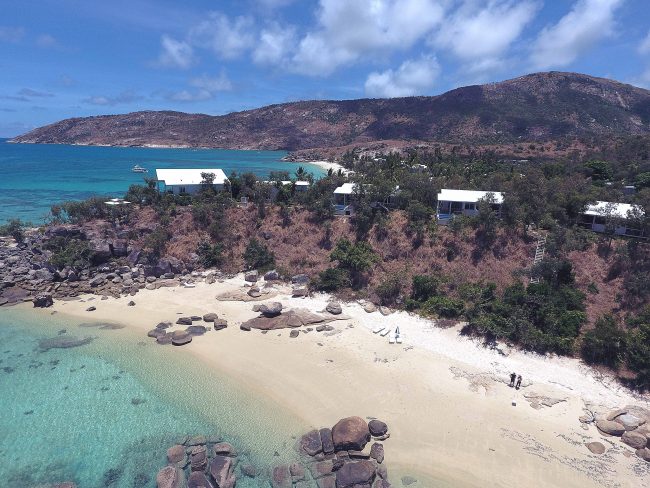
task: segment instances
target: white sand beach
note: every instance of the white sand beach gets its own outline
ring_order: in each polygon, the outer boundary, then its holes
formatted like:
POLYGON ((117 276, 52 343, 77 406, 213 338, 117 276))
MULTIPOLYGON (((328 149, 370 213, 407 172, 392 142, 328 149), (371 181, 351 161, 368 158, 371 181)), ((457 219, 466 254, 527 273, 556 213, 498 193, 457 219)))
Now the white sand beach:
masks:
MULTIPOLYGON (((196 288, 164 288, 140 291, 135 297, 101 300, 97 297, 55 302, 54 311, 88 320, 121 322, 131 331, 140 330, 143 340, 155 341, 145 336, 159 321, 173 321, 181 315, 202 315, 212 311, 228 321, 229 328, 197 337, 183 348, 219 375, 227 375, 248 389, 277 403, 297 418, 314 427, 331 425, 342 417, 353 415, 378 417, 388 423, 391 436, 385 445, 390 480, 399 488, 401 476, 410 475, 420 480, 413 487, 447 486, 460 487, 647 487, 650 465, 633 455, 633 450, 614 437, 603 437, 592 424, 585 431, 578 419, 589 402, 613 408, 633 403, 649 408, 648 398, 635 395, 573 359, 534 355, 505 348, 486 349, 478 341, 459 336, 457 329, 439 329, 430 321, 402 312, 384 316, 377 312, 367 314, 359 303, 343 304, 343 312, 350 320, 332 322, 333 331, 302 333, 290 339, 288 329, 263 332, 239 330, 240 322, 259 315, 251 310, 254 302, 216 301, 216 294, 241 288, 245 283, 241 276, 216 284, 197 283, 196 288), (379 324, 400 327, 404 343, 392 344, 370 330, 379 324), (524 376, 524 388, 517 391, 506 384, 512 370, 524 376), (600 440, 608 449, 600 456, 591 453, 583 444, 600 440), (91 304, 97 308, 92 312, 85 311, 91 304), (137 305, 126 306, 133 299, 137 305)), ((307 298, 291 298, 287 288, 279 287, 277 296, 270 301, 280 301, 285 308, 305 308, 315 312, 324 310, 329 298, 326 294, 307 298)), ((174 353, 174 346, 159 346, 161 355, 174 353)))
POLYGON ((312 165, 317 166, 327 171, 327 170, 332 169, 334 173, 339 171, 346 175, 351 172, 341 165, 337 163, 328 161, 322 161, 313 161, 295 162, 298 164, 308 164, 312 165))

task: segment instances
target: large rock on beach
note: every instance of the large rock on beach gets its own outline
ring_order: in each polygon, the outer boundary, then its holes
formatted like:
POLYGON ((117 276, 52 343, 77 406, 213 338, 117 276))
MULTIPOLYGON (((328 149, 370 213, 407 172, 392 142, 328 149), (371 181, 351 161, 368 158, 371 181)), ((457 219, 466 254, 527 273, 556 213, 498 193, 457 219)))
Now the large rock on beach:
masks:
POLYGON ((298 286, 292 289, 292 296, 295 297, 304 297, 308 296, 309 292, 307 287, 305 286, 298 286))
POLYGON ((637 429, 639 426, 644 424, 644 420, 630 413, 627 413, 616 417, 615 421, 623 425, 627 431, 631 431, 637 429))
POLYGON ((382 444, 375 442, 372 446, 370 452, 370 457, 374 459, 379 463, 381 464, 383 462, 384 458, 384 448, 382 444))
POLYGON ((160 488, 181 488, 185 483, 185 478, 184 474, 182 470, 174 466, 166 466, 158 472, 156 479, 157 487, 160 488))
POLYGON ((258 271, 257 270, 253 270, 245 273, 245 278, 244 276, 245 281, 250 282, 257 282, 259 277, 258 271))
POLYGON ((379 437, 383 436, 387 433, 388 429, 387 424, 382 421, 376 419, 372 419, 368 424, 369 430, 372 436, 379 437))
POLYGON ((179 317, 176 322, 176 324, 181 325, 192 325, 192 318, 190 317, 179 317))
POLYGON ((614 436, 622 436, 625 431, 625 427, 622 424, 615 421, 604 420, 600 420, 596 422, 597 428, 602 432, 614 436))
POLYGON ((298 285, 306 285, 308 284, 310 280, 308 275, 306 274, 297 274, 292 277, 291 280, 292 283, 298 285))
POLYGON ((236 450, 230 443, 226 442, 217 442, 213 447, 213 451, 215 455, 229 456, 232 457, 237 455, 236 450))
POLYGON ((217 488, 232 488, 235 486, 236 478, 233 472, 234 468, 233 459, 229 457, 217 455, 210 461, 209 468, 209 473, 217 488))
POLYGON ((264 274, 264 280, 267 281, 276 281, 280 280, 280 275, 276 270, 272 270, 267 272, 264 274))
POLYGON ((191 325, 185 329, 189 334, 195 336, 199 336, 204 334, 207 332, 207 328, 205 326, 199 325, 191 325))
POLYGON ((300 443, 301 449, 306 453, 311 456, 315 456, 323 451, 323 447, 319 430, 312 430, 302 436, 300 443))
POLYGON ((213 323, 213 329, 216 331, 221 330, 227 328, 228 324, 226 320, 224 319, 216 319, 213 323))
POLYGON ((354 488, 358 486, 368 486, 372 484, 376 475, 375 466, 372 461, 363 460, 361 461, 347 463, 336 472, 336 488, 354 488))
POLYGON ((646 448, 636 450, 636 455, 647 462, 650 462, 650 448, 646 447, 646 448))
POLYGON ((332 436, 334 444, 336 450, 362 450, 370 439, 370 433, 367 422, 359 416, 354 416, 340 420, 332 429, 332 436))
POLYGON ((642 449, 647 446, 648 440, 646 436, 640 433, 633 431, 626 431, 621 437, 621 441, 631 447, 635 449, 642 449))
POLYGON ((377 309, 376 305, 372 303, 368 303, 364 305, 364 311, 368 313, 372 313, 376 311, 377 309))
POLYGON ((329 313, 334 315, 338 315, 342 313, 342 308, 339 302, 329 302, 327 305, 325 310, 329 313))
POLYGON ((40 293, 33 298, 33 306, 39 308, 45 308, 49 307, 53 305, 53 299, 52 294, 48 293, 40 293))
POLYGON ((304 309, 292 309, 274 317, 269 317, 263 316, 254 318, 244 323, 250 328, 262 330, 273 330, 287 328, 292 328, 324 322, 328 319, 320 315, 316 314, 304 309))
POLYGON ((275 317, 281 314, 283 307, 280 302, 269 302, 271 303, 259 305, 257 308, 260 313, 266 317, 270 318, 275 317))
POLYGON ((214 321, 219 319, 218 315, 215 313, 208 313, 204 315, 203 316, 203 320, 206 322, 214 322, 214 321))
POLYGON ((322 447, 323 454, 329 454, 334 453, 335 449, 333 441, 331 429, 327 428, 323 428, 319 430, 322 447))
POLYGON ((176 346, 180 346, 188 344, 192 341, 192 335, 185 331, 174 331, 172 334, 172 345, 176 346))
POLYGON ((594 454, 598 455, 603 454, 606 450, 605 446, 600 442, 590 442, 586 444, 587 449, 594 454))

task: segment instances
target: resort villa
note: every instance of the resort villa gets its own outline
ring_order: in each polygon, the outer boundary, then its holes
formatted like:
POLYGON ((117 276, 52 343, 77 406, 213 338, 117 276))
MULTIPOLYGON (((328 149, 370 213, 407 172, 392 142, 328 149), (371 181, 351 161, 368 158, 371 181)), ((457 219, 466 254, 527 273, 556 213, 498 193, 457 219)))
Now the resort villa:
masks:
POLYGON ((203 174, 208 173, 214 175, 213 186, 217 191, 223 190, 228 179, 222 169, 156 169, 156 176, 159 191, 164 192, 172 193, 176 195, 181 194, 196 194, 200 189, 204 180, 203 174))
POLYGON ((587 206, 586 210, 582 213, 580 225, 593 231, 601 233, 607 232, 609 226, 615 226, 611 229, 615 235, 634 237, 643 237, 643 231, 627 225, 634 213, 642 212, 639 208, 630 204, 613 202, 597 201, 595 204, 587 206))
POLYGON ((463 215, 472 216, 478 214, 478 202, 491 194, 494 198, 493 209, 500 215, 502 203, 504 199, 502 193, 498 192, 446 189, 442 189, 438 195, 437 216, 439 223, 446 224, 455 215, 463 215))
MULTIPOLYGON (((333 193, 334 206, 335 210, 335 215, 346 216, 350 216, 354 214, 354 207, 356 199, 357 185, 356 183, 344 183, 344 184, 336 188, 333 193)), ((376 201, 369 204, 374 208, 382 208, 387 211, 393 204, 394 197, 400 193, 399 187, 396 187, 393 193, 382 201, 376 201)), ((364 188, 368 188, 367 184, 364 188)))

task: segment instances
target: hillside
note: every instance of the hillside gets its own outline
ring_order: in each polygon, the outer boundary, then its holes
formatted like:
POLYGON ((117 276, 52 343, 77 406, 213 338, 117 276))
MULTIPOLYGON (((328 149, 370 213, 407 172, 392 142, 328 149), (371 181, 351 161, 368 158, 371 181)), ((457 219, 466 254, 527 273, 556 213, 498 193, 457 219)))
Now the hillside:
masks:
POLYGON ((458 88, 438 96, 334 101, 303 101, 275 105, 220 116, 164 111, 67 119, 32 131, 12 139, 18 143, 50 143, 96 145, 140 146, 151 145, 226 148, 237 149, 300 150, 374 144, 380 141, 392 141, 396 146, 405 141, 411 144, 436 142, 449 144, 508 145, 524 141, 591 140, 595 138, 650 134, 650 91, 606 79, 572 73, 551 72, 532 74, 503 82, 458 88))

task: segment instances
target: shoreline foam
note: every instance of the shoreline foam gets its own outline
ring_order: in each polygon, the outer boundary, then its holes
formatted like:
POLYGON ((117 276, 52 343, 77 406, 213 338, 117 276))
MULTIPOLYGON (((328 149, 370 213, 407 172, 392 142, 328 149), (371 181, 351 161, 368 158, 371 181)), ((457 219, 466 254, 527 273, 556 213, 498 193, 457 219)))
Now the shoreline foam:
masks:
MULTIPOLYGON (((432 328, 429 321, 403 313, 388 315, 366 314, 358 304, 344 304, 344 313, 351 316, 351 321, 335 324, 335 332, 301 334, 293 340, 287 330, 242 332, 238 324, 257 315, 249 302, 216 302, 217 293, 240 288, 244 281, 239 277, 210 285, 200 282, 194 289, 168 288, 141 291, 136 297, 92 301, 98 310, 86 313, 88 301, 55 302, 55 311, 92 320, 118 319, 130 328, 141 331, 142 337, 161 320, 175 320, 179 313, 190 315, 216 312, 230 323, 228 328, 198 337, 183 348, 217 375, 226 375, 256 395, 273 400, 297 418, 315 427, 349 415, 375 416, 387 422, 393 437, 385 446, 390 478, 395 485, 402 473, 455 486, 483 486, 488 479, 492 486, 586 486, 627 487, 638 486, 640 476, 633 469, 641 460, 623 455, 630 450, 617 439, 605 439, 591 426, 583 431, 577 418, 584 413, 585 401, 622 405, 641 400, 620 388, 612 391, 612 386, 589 377, 579 362, 512 351, 507 356, 479 347, 471 340, 457 337, 457 331, 432 328), (399 324, 405 339, 402 345, 389 345, 386 339, 372 334, 368 328, 379 323, 399 324), (501 381, 515 366, 533 385, 516 392, 501 381), (523 395, 532 392, 562 400, 551 408, 533 409, 523 395), (594 439, 611 445, 607 456, 596 457, 582 444, 594 439), (553 382, 554 375, 564 372, 565 377, 553 382), (125 306, 131 298, 137 303, 133 308, 125 306)), ((292 298, 283 289, 277 298, 286 308, 305 307, 312 311, 323 310, 329 296, 324 295, 303 299, 292 298)), ((169 354, 171 346, 160 346, 160 354, 169 354)))

